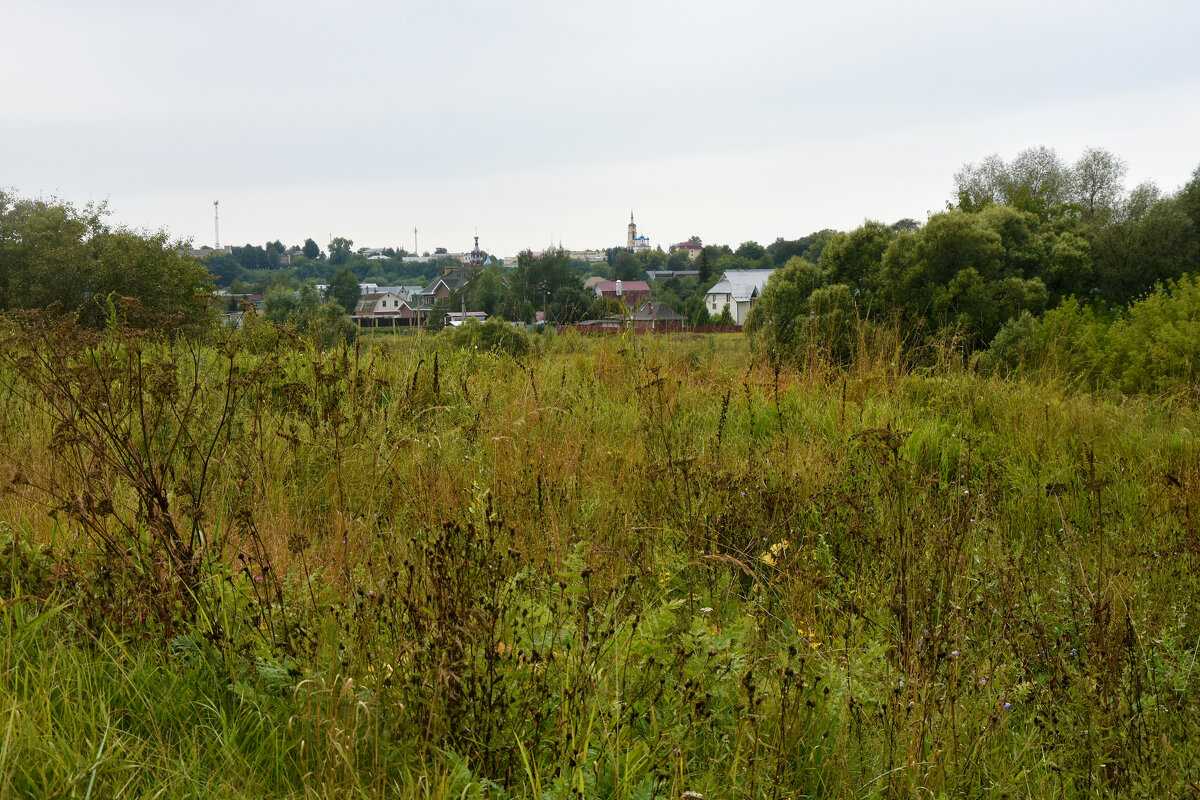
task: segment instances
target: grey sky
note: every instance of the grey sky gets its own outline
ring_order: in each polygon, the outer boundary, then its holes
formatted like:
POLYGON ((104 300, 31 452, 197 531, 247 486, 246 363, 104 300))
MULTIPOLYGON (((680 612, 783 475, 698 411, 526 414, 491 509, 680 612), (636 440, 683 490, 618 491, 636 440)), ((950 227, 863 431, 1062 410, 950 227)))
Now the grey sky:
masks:
POLYGON ((653 243, 665 246, 698 234, 709 244, 794 238, 825 227, 848 229, 868 218, 892 221, 941 209, 950 195, 954 170, 994 152, 1009 158, 1026 147, 1046 144, 1071 161, 1087 146, 1105 147, 1129 161, 1131 185, 1147 179, 1174 191, 1200 162, 1200 60, 1195 53, 1200 7, 1193 2, 851 2, 569 2, 461 0, 433 2, 71 2, 0 0, 5 46, 0 49, 0 185, 25 196, 53 195, 78 203, 107 199, 114 221, 212 244, 212 200, 221 200, 221 240, 227 245, 349 236, 358 245, 412 247, 412 228, 420 228, 420 248, 468 249, 476 226, 484 248, 503 255, 560 241, 570 249, 621 245, 630 208, 653 243))

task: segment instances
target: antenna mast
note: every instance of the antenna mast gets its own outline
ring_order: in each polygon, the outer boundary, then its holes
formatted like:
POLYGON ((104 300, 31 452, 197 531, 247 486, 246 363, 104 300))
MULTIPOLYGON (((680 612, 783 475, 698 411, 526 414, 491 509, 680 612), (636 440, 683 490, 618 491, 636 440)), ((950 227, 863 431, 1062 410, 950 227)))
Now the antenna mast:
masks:
POLYGON ((414 256, 418 256, 420 255, 418 246, 417 241, 417 229, 415 226, 413 230, 414 236, 414 256))
POLYGON ((219 236, 219 216, 218 207, 219 201, 214 199, 214 209, 215 249, 220 249, 219 236))

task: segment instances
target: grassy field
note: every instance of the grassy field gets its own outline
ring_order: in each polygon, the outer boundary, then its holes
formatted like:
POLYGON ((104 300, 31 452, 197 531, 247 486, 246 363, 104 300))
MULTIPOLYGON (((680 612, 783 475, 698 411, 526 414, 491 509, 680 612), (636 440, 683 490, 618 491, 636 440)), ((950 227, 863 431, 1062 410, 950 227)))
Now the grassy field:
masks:
POLYGON ((282 340, 170 345, 119 332, 85 337, 35 325, 7 328, 0 351, 0 626, 0 797, 410 797, 415 798, 1194 797, 1200 790, 1199 468, 1196 409, 1168 398, 1133 399, 1068 393, 1052 385, 987 380, 949 365, 917 369, 883 355, 846 368, 751 369, 742 337, 540 337, 527 357, 451 348, 444 337, 385 337, 326 354, 282 340))

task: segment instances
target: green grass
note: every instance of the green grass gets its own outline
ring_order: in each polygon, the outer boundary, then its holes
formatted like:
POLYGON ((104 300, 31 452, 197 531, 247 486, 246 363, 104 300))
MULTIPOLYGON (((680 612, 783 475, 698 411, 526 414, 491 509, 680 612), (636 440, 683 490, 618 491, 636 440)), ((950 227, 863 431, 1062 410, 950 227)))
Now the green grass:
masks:
POLYGON ((886 362, 780 371, 750 368, 742 336, 582 338, 538 336, 525 358, 449 348, 444 337, 381 337, 347 351, 205 349, 198 373, 187 344, 146 346, 167 372, 139 368, 130 341, 110 342, 100 358, 72 349, 70 386, 8 357, 0 400, 5 450, 3 622, 6 634, 0 669, 0 795, 97 797, 518 797, 707 798, 1189 796, 1199 781, 1197 514, 1200 492, 1196 410, 1170 401, 1102 399, 1031 382, 995 381, 956 371, 906 371, 886 362), (203 564, 193 589, 141 500, 159 481, 175 528, 203 564), (121 464, 159 464, 149 480, 121 464), (173 373, 178 392, 149 376, 173 373), (62 409, 77 403, 67 436, 62 409))

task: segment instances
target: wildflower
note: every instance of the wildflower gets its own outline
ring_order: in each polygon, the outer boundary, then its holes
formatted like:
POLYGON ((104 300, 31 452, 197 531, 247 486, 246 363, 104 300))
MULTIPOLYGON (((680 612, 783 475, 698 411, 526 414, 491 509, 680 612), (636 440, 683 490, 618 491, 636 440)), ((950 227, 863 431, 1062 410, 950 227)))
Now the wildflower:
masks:
POLYGON ((709 613, 713 611, 712 607, 705 606, 699 610, 703 613, 709 613))
POLYGON ((687 790, 682 793, 682 797, 687 798, 695 798, 698 800, 703 800, 704 795, 698 792, 690 790, 687 790))
POLYGON ((956 658, 960 656, 960 652, 956 649, 951 652, 951 656, 955 658, 956 658))
POLYGON ((1003 705, 1003 709, 1007 709, 1011 707, 1011 703, 1006 701, 1003 705))

